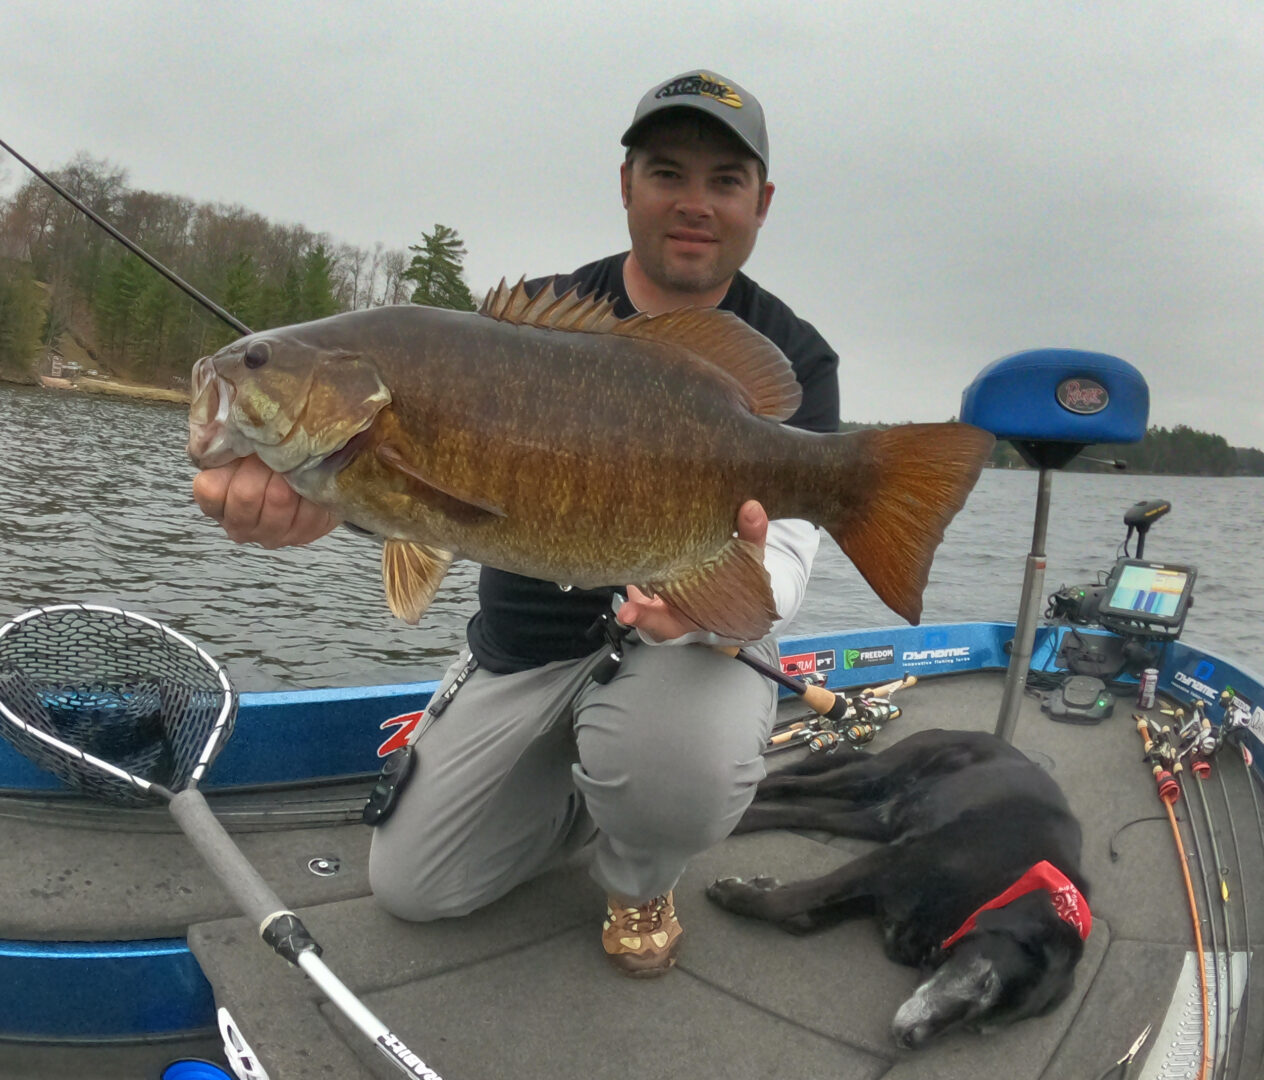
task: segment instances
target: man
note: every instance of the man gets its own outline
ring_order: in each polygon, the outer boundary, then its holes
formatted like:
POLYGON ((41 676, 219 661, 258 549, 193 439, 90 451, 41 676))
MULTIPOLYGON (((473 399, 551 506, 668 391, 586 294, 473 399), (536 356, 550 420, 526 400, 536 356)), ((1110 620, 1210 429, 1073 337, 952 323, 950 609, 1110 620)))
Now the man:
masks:
MULTIPOLYGON (((527 879, 583 853, 609 898, 602 945, 614 964, 629 975, 659 975, 674 965, 682 934, 672 891, 689 858, 727 836, 752 799, 775 709, 775 686, 707 645, 718 642, 669 605, 632 587, 576 590, 484 567, 466 649, 449 670, 413 739, 418 762, 392 813, 374 831, 370 881, 379 902, 401 918, 421 920, 464 914, 496 899, 527 879), (623 644, 593 634, 612 609, 629 636, 623 644), (612 671, 608 659, 613 650, 623 658, 612 671)), ((644 95, 621 142, 628 147, 620 178, 632 249, 585 266, 555 284, 613 298, 617 315, 659 314, 685 306, 717 306, 733 312, 775 342, 790 359, 805 395, 791 424, 819 431, 836 431, 838 418, 837 357, 814 329, 740 272, 767 216, 775 188, 767 179, 768 147, 762 108, 751 94, 719 75, 697 70, 667 81, 644 95)), ((335 527, 335 519, 299 497, 255 458, 199 474, 194 489, 198 504, 237 540, 272 547, 311 541, 335 527)), ((768 521, 759 503, 747 502, 738 512, 737 533, 762 548, 783 623, 800 605, 817 544, 817 530, 806 521, 768 521)), ((776 645, 772 636, 748 648, 775 663, 776 645)))

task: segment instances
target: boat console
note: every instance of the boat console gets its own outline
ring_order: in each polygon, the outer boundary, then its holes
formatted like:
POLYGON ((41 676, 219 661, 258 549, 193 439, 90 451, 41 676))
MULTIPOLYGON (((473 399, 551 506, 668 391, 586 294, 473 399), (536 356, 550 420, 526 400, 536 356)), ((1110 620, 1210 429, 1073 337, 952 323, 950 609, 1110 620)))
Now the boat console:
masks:
MULTIPOLYGON (((1165 499, 1136 502, 1123 516, 1129 531, 1122 546, 1123 556, 1095 583, 1064 586, 1049 596, 1045 616, 1050 623, 1071 629, 1063 635, 1056 654, 1057 671, 1033 673, 1033 678, 1047 689, 1059 679, 1092 678, 1102 684, 1105 698, 1111 698, 1107 686, 1117 689, 1134 684, 1145 669, 1161 667, 1163 646, 1180 638, 1189 608, 1193 605, 1193 591, 1198 571, 1193 565, 1159 562, 1143 559, 1145 531, 1172 507, 1165 499), (1134 529, 1141 529, 1135 558, 1129 554, 1127 546, 1134 529)), ((1081 719, 1094 720, 1101 716, 1085 715, 1081 719)))

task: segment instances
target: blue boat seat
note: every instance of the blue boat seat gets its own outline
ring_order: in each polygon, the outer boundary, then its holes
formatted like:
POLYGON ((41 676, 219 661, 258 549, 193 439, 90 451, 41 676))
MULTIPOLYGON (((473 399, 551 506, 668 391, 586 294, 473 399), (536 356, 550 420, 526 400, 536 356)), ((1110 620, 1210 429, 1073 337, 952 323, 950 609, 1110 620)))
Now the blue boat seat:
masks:
POLYGON ((998 439, 1010 440, 1029 465, 1039 468, 1062 468, 1086 446, 1105 443, 1131 443, 1140 441, 1146 433, 1149 401, 1148 385, 1134 366, 1119 358, 1101 353, 1070 349, 1046 348, 1015 353, 987 365, 962 394, 961 420, 991 431, 998 439))

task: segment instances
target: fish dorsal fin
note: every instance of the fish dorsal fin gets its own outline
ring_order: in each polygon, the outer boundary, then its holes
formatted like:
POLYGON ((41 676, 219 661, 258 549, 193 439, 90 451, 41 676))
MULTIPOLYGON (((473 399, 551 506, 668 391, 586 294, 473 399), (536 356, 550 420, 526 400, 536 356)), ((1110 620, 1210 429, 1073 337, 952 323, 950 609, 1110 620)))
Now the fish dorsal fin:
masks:
POLYGON ((607 299, 597 299, 595 295, 580 297, 576 285, 559 297, 555 290, 555 279, 551 280, 532 297, 527 292, 524 278, 510 289, 503 278, 496 289, 489 292, 478 313, 506 322, 559 330, 602 333, 612 332, 623 322, 614 313, 614 301, 607 299))
POLYGON ((479 313, 502 321, 557 330, 613 334, 675 346, 730 377, 752 413, 786 421, 798 408, 803 394, 789 361, 775 344, 730 312, 712 308, 684 308, 657 316, 638 314, 626 319, 616 318, 612 300, 578 296, 578 285, 558 297, 553 280, 531 298, 522 279, 511 290, 503 279, 498 287, 488 293, 479 313))

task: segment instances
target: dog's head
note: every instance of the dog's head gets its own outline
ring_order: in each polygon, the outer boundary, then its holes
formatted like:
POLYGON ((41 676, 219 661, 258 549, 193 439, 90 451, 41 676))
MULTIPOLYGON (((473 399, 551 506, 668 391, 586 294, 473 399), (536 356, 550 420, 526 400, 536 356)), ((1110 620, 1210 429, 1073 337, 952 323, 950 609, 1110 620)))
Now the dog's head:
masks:
POLYGON ((1024 895, 1002 908, 980 912, 974 929, 948 950, 936 970, 897 1011, 892 1027, 893 1038, 903 1047, 916 1048, 953 1027, 964 1026, 983 1032, 1048 1011, 1064 999, 1073 985, 1073 971, 1083 952, 1083 942, 1074 928, 1059 917, 1044 890, 1024 895))

